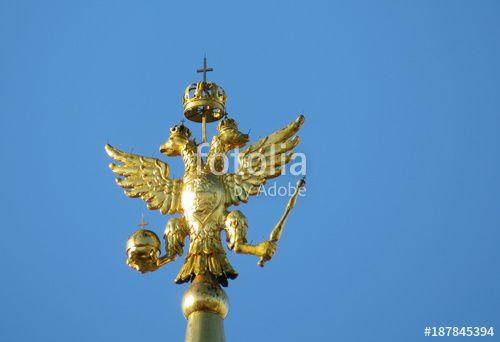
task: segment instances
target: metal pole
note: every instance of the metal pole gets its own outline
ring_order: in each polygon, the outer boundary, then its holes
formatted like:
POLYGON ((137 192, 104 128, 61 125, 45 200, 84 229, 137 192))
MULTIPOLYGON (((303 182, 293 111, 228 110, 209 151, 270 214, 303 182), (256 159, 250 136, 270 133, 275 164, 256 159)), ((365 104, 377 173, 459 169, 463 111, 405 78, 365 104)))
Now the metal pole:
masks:
POLYGON ((205 275, 197 275, 184 295, 182 302, 182 310, 188 322, 186 330, 186 342, 225 342, 223 321, 227 314, 229 306, 227 296, 220 286, 215 278, 211 274, 205 275))
POLYGON ((206 115, 204 114, 202 114, 202 143, 205 143, 206 141, 206 115))

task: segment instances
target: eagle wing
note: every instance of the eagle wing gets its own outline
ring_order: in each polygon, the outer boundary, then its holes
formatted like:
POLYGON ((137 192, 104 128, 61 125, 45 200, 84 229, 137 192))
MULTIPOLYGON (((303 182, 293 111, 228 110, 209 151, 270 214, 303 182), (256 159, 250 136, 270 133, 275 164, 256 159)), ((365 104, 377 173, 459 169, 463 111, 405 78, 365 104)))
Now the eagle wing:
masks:
POLYGON ((139 197, 146 201, 148 209, 153 210, 159 209, 162 214, 168 214, 181 213, 182 211, 180 198, 182 186, 182 179, 169 179, 169 165, 158 159, 154 158, 145 157, 121 151, 108 144, 104 147, 108 155, 122 164, 118 165, 113 163, 109 165, 110 169, 117 175, 116 181, 119 186, 123 188, 126 196, 134 198, 139 197))
POLYGON ((283 166, 292 160, 293 156, 293 149, 300 141, 299 137, 294 135, 297 133, 304 121, 304 116, 300 115, 295 120, 285 127, 263 138, 244 149, 238 156, 239 166, 235 173, 223 175, 227 199, 227 205, 238 205, 242 202, 247 203, 249 196, 258 194, 260 186, 265 184, 267 180, 279 176, 283 171, 283 166))

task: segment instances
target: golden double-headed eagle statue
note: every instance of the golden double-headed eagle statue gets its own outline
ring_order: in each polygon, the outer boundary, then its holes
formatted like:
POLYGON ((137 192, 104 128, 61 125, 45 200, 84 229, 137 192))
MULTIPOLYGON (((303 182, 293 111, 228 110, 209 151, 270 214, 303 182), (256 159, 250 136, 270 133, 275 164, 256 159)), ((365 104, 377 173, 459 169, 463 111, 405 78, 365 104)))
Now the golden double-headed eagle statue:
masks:
POLYGON ((175 280, 176 283, 190 282, 198 275, 211 275, 223 286, 227 286, 228 280, 236 278, 238 274, 229 261, 222 244, 221 233, 225 231, 228 248, 237 253, 251 254, 260 258, 260 265, 271 259, 276 250, 276 244, 287 216, 295 202, 299 188, 303 186, 303 181, 299 181, 296 191, 290 200, 285 212, 268 241, 253 245, 247 242, 248 221, 240 210, 229 210, 233 206, 247 202, 250 196, 257 195, 266 181, 281 174, 285 165, 292 160, 294 147, 300 142, 296 135, 304 121, 302 114, 285 127, 244 148, 250 137, 239 131, 237 121, 227 117, 225 110, 226 96, 223 89, 216 84, 206 81, 206 63, 203 69, 203 81, 187 86, 184 98, 184 113, 188 120, 203 123, 203 141, 205 141, 205 123, 220 120, 217 127, 218 134, 212 138, 207 158, 203 159, 188 127, 182 123, 171 128, 169 138, 160 148, 160 152, 167 156, 181 156, 185 167, 184 177, 177 179, 170 178, 169 165, 161 160, 121 151, 109 145, 105 146, 106 153, 121 164, 110 163, 110 168, 117 176, 116 182, 128 197, 144 199, 149 210, 157 210, 166 215, 182 214, 169 220, 164 233, 166 254, 161 257, 159 252, 161 244, 155 233, 142 229, 134 233, 127 242, 128 265, 141 272, 153 271, 183 255, 184 240, 189 236, 189 247, 185 261, 175 280), (235 148, 242 149, 238 156, 239 167, 232 173, 226 172, 226 155, 235 148))

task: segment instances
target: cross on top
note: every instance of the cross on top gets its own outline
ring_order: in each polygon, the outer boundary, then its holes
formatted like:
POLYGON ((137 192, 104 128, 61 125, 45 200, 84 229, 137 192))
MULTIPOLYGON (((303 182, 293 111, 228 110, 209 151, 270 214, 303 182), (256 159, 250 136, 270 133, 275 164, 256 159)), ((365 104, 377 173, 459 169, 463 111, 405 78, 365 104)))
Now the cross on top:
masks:
POLYGON ((142 213, 141 218, 141 223, 137 225, 140 227, 144 227, 148 225, 148 221, 147 223, 144 219, 144 215, 142 213))
POLYGON ((210 72, 213 71, 213 68, 207 68, 207 61, 206 56, 204 57, 203 68, 201 69, 197 69, 197 73, 203 73, 203 82, 206 82, 206 72, 210 72))

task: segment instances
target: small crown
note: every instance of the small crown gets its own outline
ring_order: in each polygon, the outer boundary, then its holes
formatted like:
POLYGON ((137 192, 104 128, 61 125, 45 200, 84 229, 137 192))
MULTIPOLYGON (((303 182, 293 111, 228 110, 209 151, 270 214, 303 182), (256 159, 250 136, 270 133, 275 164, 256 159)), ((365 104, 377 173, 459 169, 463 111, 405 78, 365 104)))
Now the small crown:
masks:
POLYGON ((171 135, 176 135, 186 137, 184 138, 189 139, 191 135, 191 133, 189 129, 182 123, 181 124, 171 127, 170 130, 171 135))
POLYGON ((184 108, 184 114, 189 121, 202 122, 203 115, 207 122, 217 121, 225 115, 225 106, 227 97, 223 89, 213 82, 200 82, 191 84, 186 88, 183 102, 184 108))
POLYGON ((220 121, 217 128, 219 133, 222 133, 226 131, 227 130, 237 130, 238 128, 236 121, 233 119, 229 118, 226 116, 220 121))

